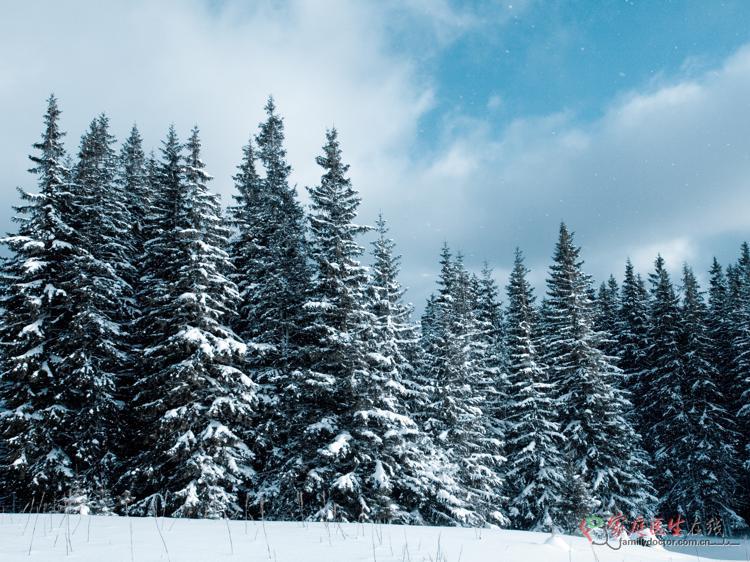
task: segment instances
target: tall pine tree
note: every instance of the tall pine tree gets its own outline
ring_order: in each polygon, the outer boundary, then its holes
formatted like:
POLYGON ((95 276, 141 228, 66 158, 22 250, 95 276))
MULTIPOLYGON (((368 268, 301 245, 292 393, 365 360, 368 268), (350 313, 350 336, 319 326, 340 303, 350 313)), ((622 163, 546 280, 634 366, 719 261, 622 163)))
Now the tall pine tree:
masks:
POLYGON ((631 417, 639 431, 643 431, 647 428, 648 420, 643 414, 650 400, 644 373, 649 345, 649 307, 648 294, 641 276, 635 273, 632 263, 628 258, 625 268, 625 273, 621 291, 616 336, 619 354, 619 366, 622 370, 625 378, 625 383, 631 391, 632 400, 635 408, 631 417))
POLYGON ((563 437, 557 422, 556 389, 549 381, 541 361, 540 334, 533 290, 527 279, 528 272, 521 251, 517 248, 507 289, 506 340, 509 380, 511 387, 508 414, 508 460, 507 477, 509 485, 511 522, 515 528, 550 531, 561 526, 560 499, 564 484, 564 459, 562 451, 563 437))
POLYGON ((718 367, 712 362, 711 343, 706 326, 708 312, 696 279, 691 269, 686 265, 683 270, 683 297, 680 322, 680 353, 684 378, 684 402, 689 424, 677 436, 683 443, 677 450, 686 456, 680 459, 683 469, 671 485, 664 499, 665 505, 678 507, 680 513, 704 522, 717 515, 730 528, 744 527, 745 523, 737 513, 739 464, 737 460, 735 445, 737 440, 736 429, 731 415, 724 407, 724 400, 718 382, 718 367))
POLYGON ((151 288, 146 296, 148 310, 144 320, 149 329, 142 362, 143 376, 137 381, 136 410, 143 423, 140 439, 142 448, 125 480, 132 484, 139 500, 134 509, 144 513, 157 509, 179 517, 217 517, 238 515, 241 511, 238 496, 252 477, 252 453, 243 440, 245 424, 254 417, 255 383, 236 366, 246 347, 227 326, 238 297, 236 286, 226 277, 231 264, 224 248, 228 233, 222 224, 218 197, 208 191, 206 184, 210 178, 201 159, 198 130, 194 129, 187 144, 184 159, 175 131, 171 129, 164 146, 161 170, 162 227, 148 243, 149 263, 161 263, 160 273, 149 280, 151 288))
POLYGON ((557 386, 561 429, 565 439, 565 452, 571 464, 571 479, 581 478, 580 484, 569 489, 570 495, 562 499, 569 504, 568 526, 574 525, 587 508, 587 495, 598 502, 600 510, 605 513, 622 512, 631 517, 650 512, 652 499, 650 485, 644 474, 645 461, 639 438, 628 419, 631 404, 621 382, 622 373, 600 349, 603 338, 593 327, 594 317, 590 278, 582 270, 580 252, 566 226, 562 223, 547 283, 547 298, 543 308, 544 360, 549 369, 550 381, 557 386))
POLYGON ((442 251, 438 293, 431 302, 428 331, 423 335, 423 355, 421 377, 431 397, 424 414, 425 426, 431 433, 437 444, 444 449, 451 463, 455 465, 454 477, 460 486, 460 494, 453 494, 451 498, 456 519, 463 524, 475 524, 486 521, 501 524, 507 524, 507 516, 503 513, 502 444, 496 433, 496 424, 487 400, 488 383, 481 353, 487 350, 482 346, 477 349, 476 292, 470 276, 463 266, 460 256, 454 260, 446 244, 442 251))
POLYGON ((66 405, 60 401, 61 381, 58 375, 59 359, 55 349, 57 340, 68 321, 66 288, 78 239, 72 223, 72 197, 69 169, 64 165, 65 153, 59 121, 60 113, 55 96, 50 96, 44 120, 45 126, 41 140, 33 145, 37 153, 29 157, 34 165, 29 171, 37 177, 38 193, 31 193, 21 190, 22 205, 16 207, 18 232, 3 240, 12 254, 3 263, 1 292, 2 322, 0 329, 2 372, 0 379, 0 401, 5 406, 0 415, 0 434, 7 448, 0 464, 0 478, 5 489, 14 490, 22 502, 59 499, 74 487, 74 462, 67 451, 68 439, 64 432, 63 420, 66 414, 66 405))
POLYGON ((654 457, 654 483, 663 508, 668 512, 676 513, 678 506, 669 503, 668 493, 675 481, 681 477, 685 452, 679 449, 683 446, 680 433, 673 428, 690 428, 690 423, 684 398, 685 378, 683 366, 680 360, 680 348, 681 316, 679 302, 663 258, 659 255, 655 262, 655 270, 649 276, 651 286, 650 293, 650 315, 649 336, 650 344, 647 356, 647 367, 643 375, 644 383, 640 389, 646 399, 642 403, 644 408, 643 417, 649 424, 644 430, 645 444, 654 457))
POLYGON ((78 161, 73 174, 74 190, 73 219, 79 242, 73 261, 70 280, 66 286, 67 302, 70 318, 56 345, 59 358, 59 374, 63 389, 58 398, 66 405, 65 430, 71 441, 70 455, 75 464, 77 473, 77 502, 100 511, 114 508, 110 490, 119 469, 120 460, 116 454, 125 438, 119 420, 122 407, 118 394, 120 379, 131 360, 128 333, 132 288, 126 280, 134 278, 132 261, 134 257, 129 229, 131 224, 124 193, 115 181, 117 162, 107 117, 102 115, 92 121, 89 131, 82 138, 78 161))

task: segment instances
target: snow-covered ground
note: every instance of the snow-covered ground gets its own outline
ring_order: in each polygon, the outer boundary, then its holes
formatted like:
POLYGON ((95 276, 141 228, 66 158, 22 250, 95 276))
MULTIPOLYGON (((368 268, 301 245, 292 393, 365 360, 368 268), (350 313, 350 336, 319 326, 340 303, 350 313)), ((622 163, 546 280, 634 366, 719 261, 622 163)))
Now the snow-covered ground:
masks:
POLYGON ((358 524, 304 524, 297 522, 255 522, 204 520, 47 515, 15 515, 1 514, 0 519, 0 562, 36 561, 121 562, 169 561, 174 562, 258 561, 285 562, 554 562, 588 561, 601 562, 748 560, 749 543, 741 540, 739 546, 705 547, 678 552, 627 545, 616 551, 604 546, 591 546, 585 538, 513 531, 358 524))

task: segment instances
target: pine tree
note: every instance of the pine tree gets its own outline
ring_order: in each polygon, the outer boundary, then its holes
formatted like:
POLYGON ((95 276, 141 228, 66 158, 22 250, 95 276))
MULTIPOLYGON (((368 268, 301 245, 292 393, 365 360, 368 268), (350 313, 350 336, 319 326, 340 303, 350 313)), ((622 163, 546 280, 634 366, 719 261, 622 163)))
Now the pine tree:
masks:
POLYGON ((631 262, 628 258, 625 268, 625 274, 621 291, 618 323, 616 328, 619 353, 619 366, 622 370, 625 378, 625 384, 632 390, 632 400, 635 406, 632 417, 639 431, 645 430, 649 421, 642 414, 647 407, 650 400, 644 373, 649 345, 649 311, 648 294, 641 276, 635 273, 631 262))
POLYGON ((658 256, 655 262, 655 270, 649 276, 651 286, 650 293, 650 319, 649 336, 650 344, 647 357, 647 368, 641 377, 644 382, 641 388, 643 395, 648 398, 643 401, 643 419, 648 421, 648 425, 644 430, 645 444, 654 457, 654 483, 663 508, 672 513, 677 512, 677 506, 669 504, 667 495, 674 482, 682 477, 683 461, 686 456, 679 433, 675 428, 689 428, 690 424, 683 392, 685 385, 685 375, 680 356, 680 316, 679 301, 662 257, 658 256))
POLYGON ((619 297, 619 289, 616 279, 611 274, 607 282, 600 285, 595 302, 594 323, 594 329, 602 334, 602 339, 600 344, 600 348, 613 363, 619 363, 619 347, 618 343, 619 321, 619 310, 620 306, 619 297))
POLYGON ((301 361, 298 355, 304 336, 304 315, 302 311, 310 286, 303 211, 296 198, 296 189, 289 185, 290 167, 286 160, 283 120, 277 115, 274 100, 270 97, 265 107, 267 119, 262 123, 256 139, 258 156, 265 171, 265 178, 258 179, 255 171, 254 152, 250 143, 245 152, 235 180, 240 194, 233 215, 239 231, 238 241, 233 250, 233 259, 244 279, 235 279, 243 291, 241 309, 242 315, 238 320, 242 336, 250 345, 250 359, 263 378, 265 369, 279 369, 284 371, 298 367, 301 361))
POLYGON ((355 239, 368 229, 354 223, 360 199, 347 177, 348 165, 344 165, 336 129, 327 132, 323 155, 315 159, 324 171, 319 185, 309 189, 311 204, 310 211, 311 255, 316 267, 311 298, 305 305, 309 318, 308 336, 311 342, 307 355, 310 368, 298 373, 298 383, 287 403, 302 405, 287 411, 294 412, 293 425, 302 428, 303 443, 292 445, 293 456, 299 456, 306 470, 301 474, 293 474, 293 486, 300 486, 306 502, 324 518, 332 518, 334 513, 345 520, 369 519, 370 507, 362 494, 367 486, 366 477, 355 469, 362 463, 369 476, 376 472, 369 459, 362 457, 361 445, 357 442, 367 436, 354 434, 350 416, 360 404, 353 403, 359 387, 366 384, 371 376, 367 345, 373 321, 365 304, 367 281, 366 268, 358 262, 363 250, 355 239))
POLYGON ((129 361, 128 323, 132 289, 124 277, 133 278, 132 253, 129 232, 131 222, 125 203, 125 195, 115 182, 117 163, 107 117, 102 114, 92 122, 89 130, 82 138, 78 161, 73 172, 74 194, 72 222, 76 230, 78 246, 71 263, 70 278, 65 285, 70 316, 65 330, 61 332, 55 346, 59 359, 58 376, 62 385, 58 400, 66 406, 63 422, 64 430, 71 442, 69 454, 76 468, 78 503, 96 511, 110 511, 113 507, 110 490, 120 464, 116 451, 124 440, 119 419, 122 406, 117 391, 121 376, 129 361))
POLYGON ((476 325, 476 334, 475 343, 478 356, 478 367, 482 372, 481 378, 486 384, 486 414, 494 418, 494 431, 500 441, 506 430, 504 421, 507 417, 509 382, 507 374, 507 353, 505 347, 505 326, 502 308, 500 303, 498 286, 492 276, 492 271, 486 261, 479 277, 474 279, 476 298, 474 314, 476 325))
POLYGON ((148 307, 143 323, 150 328, 142 359, 143 377, 137 381, 136 412, 143 421, 142 448, 125 480, 134 486, 139 500, 132 510, 142 513, 159 510, 173 516, 216 518, 241 514, 238 497, 252 477, 252 453, 244 442, 243 425, 254 418, 255 383, 236 367, 246 347, 227 326, 238 297, 236 287, 227 277, 230 266, 225 247, 228 233, 222 224, 218 197, 209 192, 206 185, 209 179, 200 156, 200 143, 197 128, 192 131, 184 156, 173 127, 162 149, 160 219, 161 228, 147 244, 148 263, 160 263, 159 273, 151 269, 149 281, 151 288, 145 296, 148 307))
MULTIPOLYGON (((148 211, 152 205, 153 196, 151 182, 149 175, 149 160, 144 153, 141 136, 138 129, 134 124, 128 137, 123 144, 119 154, 116 181, 120 191, 124 197, 124 202, 129 220, 129 238, 132 256, 142 256, 144 252, 145 236, 144 232, 148 211)), ((126 277, 134 293, 139 292, 140 273, 137 260, 132 260, 136 262, 130 270, 130 276, 126 277)), ((136 310, 131 311, 131 316, 138 316, 137 305, 133 305, 136 310)))
POLYGON ((734 396, 734 359, 736 355, 734 349, 735 327, 732 321, 732 299, 727 279, 719 262, 714 257, 710 271, 708 298, 708 307, 705 319, 706 334, 710 342, 709 348, 710 360, 717 372, 716 383, 720 392, 724 399, 723 408, 734 417, 738 409, 738 402, 734 396))
MULTIPOLYGON (((304 355, 306 316, 303 306, 309 296, 310 282, 304 215, 294 187, 289 184, 290 167, 286 160, 283 119, 277 114, 274 100, 270 97, 265 107, 267 116, 253 142, 252 138, 243 150, 243 158, 234 178, 237 191, 234 205, 228 210, 234 229, 230 251, 234 269, 232 278, 241 293, 234 328, 248 347, 245 365, 259 385, 260 407, 257 418, 263 422, 256 428, 251 444, 256 454, 259 466, 264 466, 269 474, 274 474, 285 460, 283 451, 289 423, 278 399, 292 384, 295 370, 306 367, 304 355), (264 175, 259 174, 258 161, 262 164, 264 175)), ((253 501, 257 504, 270 493, 259 487, 253 501)), ((265 482, 272 487, 276 485, 275 478, 269 477, 265 482)))
POLYGON ((555 389, 549 382, 540 360, 538 317, 533 290, 527 279, 528 270, 524 265, 522 252, 516 248, 514 264, 507 288, 508 303, 505 318, 505 330, 509 379, 511 385, 507 437, 508 448, 507 479, 509 484, 511 520, 515 528, 551 531, 562 524, 559 501, 564 484, 564 458, 562 452, 563 438, 557 423, 555 389))
POLYGON ((355 240, 368 229, 354 223, 360 199, 347 177, 336 130, 328 131, 323 155, 316 160, 324 172, 319 185, 310 189, 311 206, 310 223, 312 257, 317 268, 310 300, 304 307, 308 313, 308 360, 311 368, 293 373, 293 383, 285 388, 281 403, 287 420, 285 461, 279 468, 278 481, 264 488, 278 490, 269 501, 270 513, 276 517, 302 516, 322 519, 414 521, 413 509, 419 504, 430 483, 421 453, 419 429, 404 406, 404 379, 409 370, 398 338, 406 335, 406 311, 400 303, 401 293, 396 280, 397 264, 389 253, 393 248, 383 241, 378 273, 385 286, 377 288, 377 311, 388 315, 385 326, 377 323, 375 306, 368 306, 370 290, 366 270, 358 261, 364 249, 355 240))
POLYGON ((455 468, 454 477, 460 487, 460 494, 451 494, 454 516, 461 524, 476 524, 486 521, 505 525, 508 517, 502 512, 503 482, 501 474, 504 458, 501 453, 502 444, 495 432, 496 425, 486 399, 486 391, 489 385, 482 367, 482 358, 474 344, 477 333, 475 320, 476 296, 468 273, 463 266, 460 256, 454 261, 448 247, 444 246, 441 255, 441 269, 438 292, 432 302, 430 331, 423 338, 423 360, 421 377, 432 397, 424 413, 426 427, 455 468))
MULTIPOLYGON (((234 177, 237 193, 233 196, 236 203, 227 210, 234 229, 234 234, 230 242, 230 252, 233 260, 234 270, 232 277, 236 284, 241 298, 238 313, 235 318, 235 331, 246 340, 250 341, 254 334, 253 324, 259 320, 254 313, 253 298, 254 292, 261 279, 260 260, 265 247, 259 239, 260 230, 264 227, 260 209, 262 183, 256 169, 256 157, 252 137, 243 149, 243 157, 234 177)), ((264 346, 260 346, 257 351, 262 351, 264 346)))
POLYGON ((3 262, 1 293, 2 322, 0 326, 0 339, 3 347, 0 383, 0 401, 5 406, 0 415, 0 435, 8 448, 0 463, 0 479, 5 489, 14 490, 23 502, 45 497, 45 503, 58 499, 74 485, 74 464, 66 450, 68 442, 63 432, 65 405, 60 403, 61 382, 58 376, 59 361, 55 347, 57 339, 68 321, 66 283, 77 241, 77 234, 70 223, 72 200, 69 169, 64 165, 65 154, 59 122, 60 113, 55 96, 50 96, 44 120, 45 127, 41 140, 33 145, 38 154, 30 156, 33 166, 29 171, 37 176, 38 192, 33 194, 19 189, 23 203, 17 209, 18 232, 3 239, 12 255, 3 262))
POLYGON ((356 426, 365 425, 365 448, 370 450, 368 461, 375 469, 363 494, 371 508, 368 519, 407 522, 450 522, 441 496, 457 485, 445 473, 447 461, 413 418, 412 406, 424 403, 425 396, 415 380, 415 369, 412 362, 418 340, 414 325, 410 321, 411 308, 402 302, 404 292, 398 281, 400 257, 394 254, 395 243, 389 238, 385 220, 380 216, 376 224, 377 239, 373 242, 373 265, 367 289, 368 307, 372 322, 369 358, 371 374, 355 392, 355 401, 369 409, 361 409, 354 414, 356 426))
POLYGON ((683 301, 681 309, 681 324, 680 343, 685 385, 683 389, 686 410, 690 423, 678 437, 683 441, 682 449, 686 455, 682 460, 683 471, 673 483, 664 501, 665 505, 677 505, 680 511, 692 519, 704 521, 717 516, 730 528, 745 527, 745 523, 737 513, 737 497, 739 468, 735 448, 737 437, 733 419, 723 406, 724 400, 717 382, 718 372, 715 364, 711 362, 711 342, 706 329, 707 311, 699 286, 691 269, 686 265, 683 270, 683 301))
MULTIPOLYGON (((627 417, 631 404, 621 382, 622 373, 601 350, 602 335, 593 328, 593 304, 591 300, 591 280, 581 269, 580 252, 566 226, 562 223, 547 283, 547 298, 543 309, 544 363, 549 367, 550 381, 557 386, 561 428, 565 439, 565 452, 571 464, 572 476, 580 476, 588 494, 598 501, 603 513, 624 513, 629 517, 651 512, 650 484, 644 475, 645 462, 638 435, 634 430, 627 417)), ((586 492, 574 492, 581 497, 572 503, 569 496, 561 499, 574 507, 586 502, 586 492)), ((571 511, 567 526, 575 525, 578 514, 571 511)))
POLYGON ((741 393, 738 406, 737 416, 740 423, 741 433, 741 446, 744 450, 743 455, 747 472, 747 480, 750 480, 750 432, 747 421, 750 417, 750 245, 745 241, 741 246, 740 256, 736 265, 731 271, 730 294, 731 319, 733 330, 731 335, 734 359, 732 379, 734 383, 741 393))
MULTIPOLYGON (((130 290, 130 298, 125 298, 126 335, 130 358, 130 368, 125 368, 119 378, 117 394, 124 404, 130 404, 134 398, 134 384, 140 370, 131 367, 137 363, 142 351, 143 337, 139 330, 143 311, 141 297, 145 290, 143 284, 147 271, 143 258, 146 252, 146 242, 150 235, 149 228, 152 223, 156 197, 156 172, 157 164, 152 153, 148 158, 144 153, 141 136, 135 124, 120 150, 115 181, 118 188, 123 195, 130 227, 126 228, 131 268, 122 272, 123 279, 128 283, 130 290)), ((121 430, 124 436, 137 435, 139 423, 132 409, 127 407, 120 410, 121 430)), ((138 447, 132 438, 125 438, 117 445, 116 449, 127 465, 127 459, 137 453, 138 447)))

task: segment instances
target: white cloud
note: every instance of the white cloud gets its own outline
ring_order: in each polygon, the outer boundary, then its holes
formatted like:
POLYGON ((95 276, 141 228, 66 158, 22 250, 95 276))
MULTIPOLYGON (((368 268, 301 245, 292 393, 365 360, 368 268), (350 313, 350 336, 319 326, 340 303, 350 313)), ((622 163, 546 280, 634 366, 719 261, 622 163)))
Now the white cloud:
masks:
POLYGON ((650 271, 653 267, 656 255, 661 255, 669 269, 673 271, 679 271, 684 263, 689 262, 696 257, 696 248, 689 238, 684 237, 674 239, 647 245, 633 250, 631 260, 636 270, 645 271, 650 271))
MULTIPOLYGON (((480 10, 457 9, 450 1, 364 2, 293 0, 284 3, 228 1, 212 4, 200 1, 60 2, 15 2, 4 7, 0 30, 0 103, 4 109, 0 146, 0 167, 4 174, 4 201, 0 221, 10 229, 8 204, 15 200, 15 185, 29 186, 26 155, 39 134, 45 95, 54 89, 61 101, 70 150, 95 113, 107 111, 120 138, 136 120, 149 145, 156 147, 171 121, 184 136, 196 121, 202 128, 209 170, 216 178, 213 187, 227 197, 241 148, 260 120, 266 95, 273 92, 286 122, 289 154, 300 189, 318 180, 314 159, 321 147, 326 126, 338 126, 354 183, 363 193, 363 218, 368 221, 382 208, 404 255, 404 277, 417 304, 432 287, 438 251, 445 240, 465 251, 467 263, 477 269, 485 258, 501 272, 510 266, 515 245, 523 247, 535 280, 540 283, 551 255, 559 221, 565 219, 577 233, 590 271, 600 278, 612 271, 619 273, 628 254, 646 267, 659 250, 672 261, 708 259, 709 241, 744 236, 750 226, 750 153, 747 133, 750 129, 750 48, 739 51, 714 70, 689 60, 682 77, 651 84, 613 99, 600 118, 582 124, 566 107, 548 115, 520 117, 500 131, 489 121, 449 113, 427 153, 414 153, 421 119, 432 109, 437 95, 425 59, 463 34, 507 21, 530 3, 490 3, 480 10), (410 44, 394 42, 394 30, 410 44)), ((488 99, 488 110, 502 106, 501 97, 488 99)))
POLYGON ((431 106, 432 90, 429 80, 418 75, 411 61, 390 51, 386 43, 388 12, 366 3, 294 1, 285 4, 226 2, 212 10, 206 2, 149 2, 143 0, 124 3, 87 1, 15 3, 6 7, 0 27, 1 72, 0 101, 6 110, 0 147, 0 167, 8 173, 6 198, 12 198, 14 184, 28 185, 23 159, 39 133, 45 96, 53 90, 61 101, 64 127, 69 130, 68 147, 75 152, 77 137, 98 112, 107 111, 120 138, 136 120, 150 146, 157 147, 171 121, 184 136, 194 123, 201 125, 208 167, 215 177, 214 188, 227 196, 231 189, 231 175, 250 133, 255 132, 267 94, 273 94, 286 121, 289 155, 295 170, 294 179, 302 185, 314 183, 319 175, 314 159, 324 141, 324 129, 335 124, 343 139, 345 154, 357 179, 372 178, 371 186, 379 183, 378 172, 401 153, 413 139, 418 119, 431 106))
MULTIPOLYGON (((438 158, 414 184, 423 194, 414 198, 423 202, 420 214, 432 224, 443 224, 453 245, 469 249, 476 265, 484 256, 503 268, 511 262, 513 245, 520 244, 525 251, 531 268, 540 273, 548 266, 560 220, 565 220, 576 233, 589 269, 600 279, 612 272, 621 275, 626 257, 631 256, 643 269, 650 270, 657 251, 665 255, 671 268, 679 269, 685 260, 691 261, 698 272, 708 267, 713 252, 729 257, 750 228, 750 144, 747 139, 750 128, 750 48, 741 49, 716 68, 681 78, 648 84, 644 90, 626 93, 611 102, 599 119, 581 124, 567 111, 539 117, 519 118, 500 132, 481 122, 455 129, 438 158), (433 170, 447 167, 455 173, 442 173, 442 187, 433 170), (429 193, 450 192, 450 196, 430 198, 429 193), (445 200, 455 212, 445 216, 445 200)), ((423 246, 432 258, 439 245, 427 237, 423 246)))

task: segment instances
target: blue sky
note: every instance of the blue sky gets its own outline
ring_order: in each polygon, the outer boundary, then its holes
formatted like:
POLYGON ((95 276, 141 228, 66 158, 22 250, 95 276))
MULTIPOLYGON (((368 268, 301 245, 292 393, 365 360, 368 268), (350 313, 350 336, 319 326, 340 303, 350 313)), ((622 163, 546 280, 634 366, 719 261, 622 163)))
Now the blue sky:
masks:
MULTIPOLYGON (((500 129, 520 116, 542 115, 566 109, 583 121, 599 117, 614 97, 635 88, 647 86, 650 81, 677 75, 696 74, 718 64, 750 39, 750 3, 741 1, 666 1, 588 0, 560 2, 523 2, 472 1, 451 3, 457 11, 465 10, 476 18, 469 32, 462 33, 444 49, 421 58, 420 63, 435 79, 437 96, 435 109, 425 116, 422 142, 429 147, 432 138, 440 129, 441 116, 446 112, 457 111, 485 120, 500 129)), ((395 36, 394 45, 403 45, 401 37, 395 36)))
POLYGON ((265 96, 274 94, 287 125, 289 156, 301 197, 320 175, 313 159, 320 151, 326 126, 338 126, 354 183, 363 194, 361 220, 370 224, 382 210, 404 257, 403 278, 418 308, 434 285, 439 250, 444 241, 463 251, 470 268, 489 261, 502 285, 517 244, 526 251, 534 282, 541 290, 560 219, 568 222, 583 246, 587 270, 600 280, 612 271, 620 277, 626 256, 645 274, 659 251, 676 273, 686 260, 703 273, 714 254, 725 262, 735 257, 739 243, 750 235, 750 3, 741 1, 514 1, 386 0, 382 1, 304 0, 266 1, 214 0, 103 2, 80 0, 64 3, 41 0, 5 6, 0 28, 0 164, 5 180, 0 187, 0 228, 11 229, 9 205, 16 201, 15 186, 33 188, 25 159, 40 130, 44 100, 51 90, 59 96, 71 153, 92 116, 106 110, 120 139, 136 121, 150 147, 157 147, 171 121, 184 136, 195 123, 201 125, 208 168, 215 177, 213 188, 227 200, 232 191, 231 177, 242 147, 261 119, 265 96))

